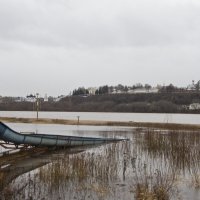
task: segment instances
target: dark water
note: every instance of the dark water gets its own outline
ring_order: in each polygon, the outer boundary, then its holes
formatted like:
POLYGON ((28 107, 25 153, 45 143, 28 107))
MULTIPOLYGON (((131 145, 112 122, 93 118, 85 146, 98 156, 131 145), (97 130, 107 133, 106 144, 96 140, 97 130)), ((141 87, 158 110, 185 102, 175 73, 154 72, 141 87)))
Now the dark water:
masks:
MULTIPOLYGON (((101 127, 46 125, 37 125, 36 129, 40 132, 53 132, 65 134, 98 136, 109 137, 125 137, 131 140, 99 146, 93 146, 82 148, 76 148, 61 150, 56 150, 45 152, 31 152, 26 156, 15 159, 7 157, 7 162, 1 160, 0 183, 1 199, 80 199, 104 200, 139 199, 143 193, 151 197, 153 190, 158 197, 157 199, 174 199, 188 199, 199 200, 200 194, 200 133, 196 132, 170 131, 162 131, 146 129, 135 129, 115 127, 101 127), (145 187, 149 189, 144 190, 145 187)), ((28 129, 35 130, 35 125, 13 124, 9 124, 15 129, 24 131, 28 129)))

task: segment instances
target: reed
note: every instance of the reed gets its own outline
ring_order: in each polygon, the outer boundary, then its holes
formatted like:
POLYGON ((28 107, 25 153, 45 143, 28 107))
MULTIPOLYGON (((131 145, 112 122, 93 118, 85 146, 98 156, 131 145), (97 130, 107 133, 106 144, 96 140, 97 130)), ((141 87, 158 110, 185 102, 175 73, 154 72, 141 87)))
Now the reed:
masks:
POLYGON ((165 169, 152 169, 151 165, 148 168, 147 164, 139 162, 137 166, 137 168, 134 174, 134 188, 133 190, 135 199, 138 200, 167 200, 171 199, 174 194, 175 196, 176 187, 175 183, 177 178, 175 173, 174 172, 174 171, 169 168, 165 169))
MULTIPOLYGON (((120 193, 122 193, 121 199, 151 200, 164 200, 177 199, 178 191, 178 186, 185 183, 181 181, 186 177, 190 179, 192 187, 198 189, 199 185, 200 163, 199 164, 200 151, 199 147, 200 141, 200 135, 198 131, 161 130, 150 128, 136 128, 131 134, 127 134, 130 140, 117 143, 109 144, 86 150, 78 153, 70 154, 67 149, 61 152, 57 151, 51 153, 59 156, 49 157, 51 162, 29 173, 19 177, 9 185, 8 192, 12 191, 11 199, 40 199, 44 198, 49 199, 92 199, 107 200, 120 199, 120 193)), ((120 134, 124 135, 124 131, 120 134)))
POLYGON ((145 151, 150 156, 155 159, 158 158, 162 158, 165 162, 169 162, 170 164, 173 169, 181 170, 186 171, 184 170, 189 170, 195 166, 198 162, 200 155, 199 145, 200 143, 200 136, 199 132, 179 131, 164 131, 166 132, 149 129, 143 134, 138 134, 136 140, 136 144, 138 147, 142 155, 145 151))
POLYGON ((199 162, 197 162, 193 157, 192 159, 195 164, 194 163, 194 167, 192 167, 190 171, 191 177, 191 186, 195 188, 196 189, 200 190, 200 169, 199 162))

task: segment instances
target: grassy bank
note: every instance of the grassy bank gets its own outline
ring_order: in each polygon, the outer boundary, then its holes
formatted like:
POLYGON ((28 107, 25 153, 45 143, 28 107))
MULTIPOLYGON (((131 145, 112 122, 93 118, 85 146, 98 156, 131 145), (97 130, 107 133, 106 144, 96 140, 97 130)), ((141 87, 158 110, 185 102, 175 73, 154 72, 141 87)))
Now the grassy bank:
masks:
POLYGON ((161 129, 176 130, 188 130, 199 131, 200 129, 200 125, 185 124, 165 123, 160 123, 140 122, 136 122, 128 121, 130 122, 116 121, 106 121, 86 120, 75 120, 57 119, 53 119, 41 118, 37 120, 36 118, 23 118, 5 117, 0 117, 0 121, 4 122, 21 123, 29 123, 48 124, 54 124, 73 125, 83 125, 102 126, 119 126, 138 127, 157 128, 161 129))

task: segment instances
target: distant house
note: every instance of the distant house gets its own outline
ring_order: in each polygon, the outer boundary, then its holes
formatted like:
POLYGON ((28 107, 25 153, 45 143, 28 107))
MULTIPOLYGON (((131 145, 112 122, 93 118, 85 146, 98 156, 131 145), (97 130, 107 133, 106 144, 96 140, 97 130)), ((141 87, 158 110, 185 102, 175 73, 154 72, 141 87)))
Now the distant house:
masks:
POLYGON ((118 90, 114 88, 112 92, 110 93, 113 94, 120 94, 124 92, 120 90, 118 90))
POLYGON ((31 94, 29 95, 27 95, 25 99, 25 101, 30 102, 36 102, 36 96, 31 94))
POLYGON ((152 88, 148 89, 144 88, 138 88, 134 89, 128 90, 128 93, 132 94, 141 93, 156 93, 160 90, 157 88, 152 88))
POLYGON ((189 110, 199 110, 200 108, 200 103, 193 103, 189 105, 189 110))
POLYGON ((129 94, 144 93, 147 93, 147 90, 144 88, 138 88, 129 90, 128 91, 129 94))
POLYGON ((48 102, 48 98, 47 94, 45 94, 44 101, 44 102, 48 102))
POLYGON ((26 98, 22 97, 15 97, 14 100, 16 102, 22 102, 26 101, 26 98))
POLYGON ((61 95, 57 97, 53 97, 53 101, 55 102, 58 102, 62 99, 66 97, 67 96, 61 95))
POLYGON ((53 98, 54 103, 55 102, 58 102, 62 99, 58 97, 54 97, 56 98, 53 98))
POLYGON ((148 90, 150 91, 148 92, 153 93, 158 93, 159 92, 159 88, 157 87, 154 88, 154 87, 148 90))
POLYGON ((89 93, 89 95, 95 95, 95 93, 97 89, 96 87, 91 87, 87 89, 89 93))

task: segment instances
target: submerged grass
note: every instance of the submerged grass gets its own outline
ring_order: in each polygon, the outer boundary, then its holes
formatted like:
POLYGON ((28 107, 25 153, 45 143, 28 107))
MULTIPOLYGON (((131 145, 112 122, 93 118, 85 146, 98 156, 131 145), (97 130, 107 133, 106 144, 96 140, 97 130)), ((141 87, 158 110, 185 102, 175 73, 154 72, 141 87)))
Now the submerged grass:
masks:
POLYGON ((162 171, 157 169, 154 171, 147 169, 147 167, 145 163, 144 166, 140 166, 140 169, 136 171, 135 175, 134 190, 133 189, 135 199, 138 200, 167 200, 171 199, 172 196, 175 195, 176 187, 175 183, 176 179, 176 174, 169 170, 170 171, 164 172, 162 171))
POLYGON ((165 161, 169 161, 173 169, 181 170, 185 171, 186 169, 189 170, 195 166, 196 165, 200 166, 199 160, 200 156, 200 133, 195 131, 184 131, 186 132, 180 131, 169 131, 165 132, 149 129, 143 134, 138 134, 136 138, 136 143, 142 152, 146 152, 147 154, 153 158, 160 158, 164 160, 165 161))
POLYGON ((109 200, 122 199, 151 200, 166 200, 177 199, 178 184, 184 184, 179 181, 189 176, 193 188, 200 189, 200 165, 199 161, 200 155, 200 133, 196 131, 165 130, 137 128, 130 137, 130 141, 124 141, 117 143, 109 144, 93 149, 89 149, 84 152, 73 154, 67 154, 67 151, 61 156, 54 157, 49 164, 41 167, 33 173, 26 174, 21 182, 22 178, 17 181, 12 183, 8 191, 12 191, 12 199, 28 199, 32 197, 40 199, 44 197, 47 199, 92 199, 96 200, 100 199, 109 200))
POLYGON ((48 184, 49 192, 54 194, 58 191, 60 187, 69 187, 69 185, 72 181, 74 183, 73 187, 76 188, 76 192, 81 195, 85 192, 91 193, 91 195, 95 195, 99 198, 101 197, 103 200, 105 196, 110 195, 111 191, 110 190, 109 182, 114 179, 118 176, 118 166, 117 162, 118 162, 115 151, 119 151, 119 148, 116 148, 117 144, 109 144, 102 155, 100 152, 96 154, 88 152, 89 153, 82 153, 75 155, 68 155, 66 154, 64 158, 58 159, 51 163, 39 169, 39 176, 40 182, 43 182, 44 184, 48 184))
MULTIPOLYGON (((151 160, 150 162, 146 161, 144 167, 140 166, 136 172, 135 191, 134 189, 136 199, 144 199, 151 200, 153 199, 160 200, 158 199, 165 200, 171 199, 177 188, 176 184, 180 176, 183 181, 184 177, 190 178, 191 186, 196 189, 200 189, 200 164, 199 160, 200 156, 200 133, 197 131, 190 131, 170 130, 164 131, 152 129, 148 129, 142 134, 137 132, 135 138, 136 140, 135 145, 137 146, 140 157, 144 157, 151 160), (151 166, 152 164, 155 171, 152 172, 151 166)), ((180 180, 178 184, 183 184, 180 180)))

